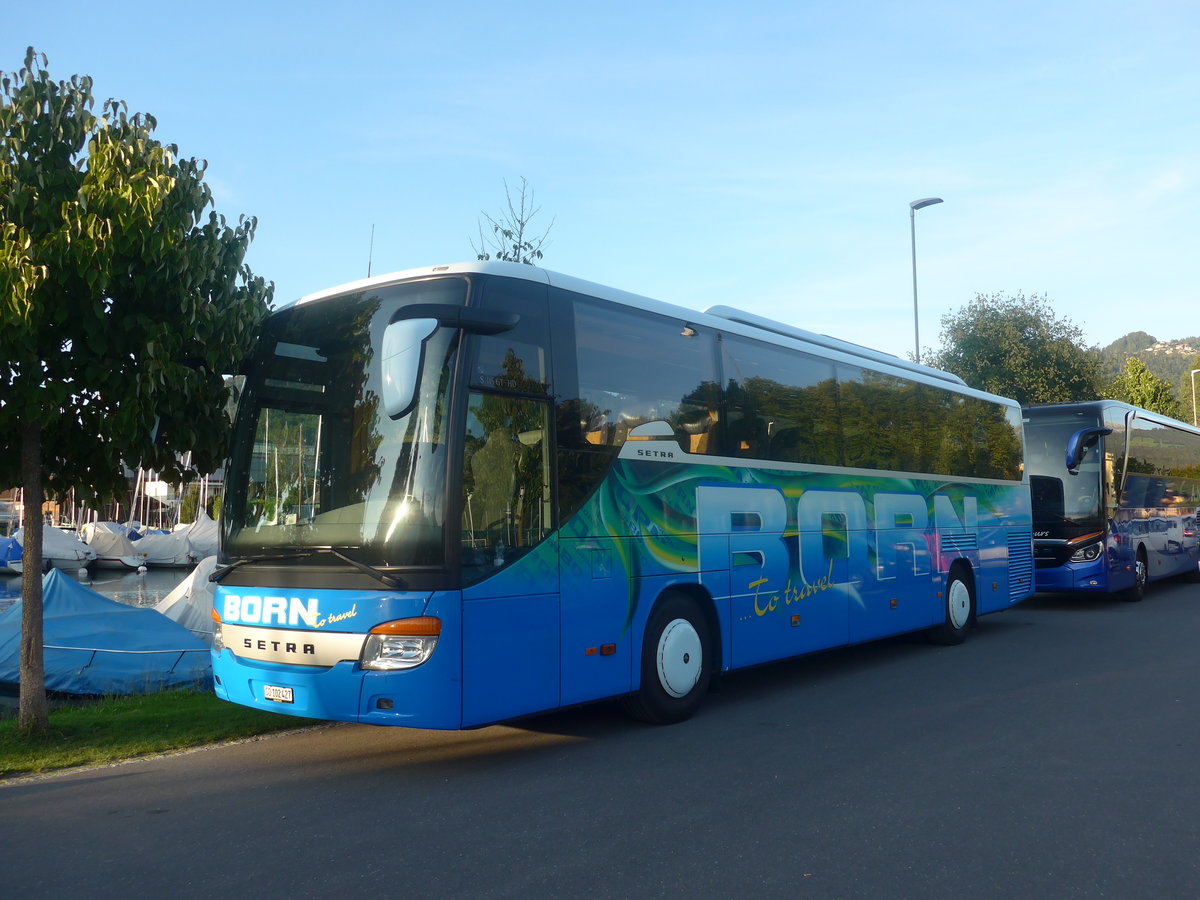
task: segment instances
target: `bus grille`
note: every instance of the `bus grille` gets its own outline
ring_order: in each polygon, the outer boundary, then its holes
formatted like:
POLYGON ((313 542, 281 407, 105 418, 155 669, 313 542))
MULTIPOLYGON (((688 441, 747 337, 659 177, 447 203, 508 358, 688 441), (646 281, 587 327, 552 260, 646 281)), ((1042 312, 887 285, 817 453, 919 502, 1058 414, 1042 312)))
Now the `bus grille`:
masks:
POLYGON ((1028 531, 1011 532, 1008 537, 1008 552, 1010 600, 1020 599, 1028 594, 1032 584, 1034 566, 1032 546, 1032 533, 1028 531))
POLYGON ((1035 551, 1035 561, 1037 568, 1053 568, 1065 565, 1074 551, 1064 539, 1057 541, 1041 541, 1036 544, 1035 551))

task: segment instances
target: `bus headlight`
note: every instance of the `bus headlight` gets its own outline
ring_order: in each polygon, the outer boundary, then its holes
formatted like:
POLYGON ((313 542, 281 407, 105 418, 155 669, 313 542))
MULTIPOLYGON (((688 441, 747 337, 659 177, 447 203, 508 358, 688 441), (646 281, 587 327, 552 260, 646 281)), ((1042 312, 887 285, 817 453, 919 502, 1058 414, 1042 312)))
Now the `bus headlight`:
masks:
POLYGON ((1070 562, 1088 562, 1096 560, 1101 554, 1103 546, 1099 543, 1092 543, 1075 551, 1070 558, 1070 562))
POLYGON ((441 629, 441 619, 426 616, 391 621, 372 628, 364 644, 361 660, 362 669, 386 671, 411 668, 420 665, 429 659, 435 649, 441 629))
POLYGON ((223 624, 215 608, 211 610, 211 616, 213 621, 212 650, 219 652, 224 649, 222 626, 223 624))

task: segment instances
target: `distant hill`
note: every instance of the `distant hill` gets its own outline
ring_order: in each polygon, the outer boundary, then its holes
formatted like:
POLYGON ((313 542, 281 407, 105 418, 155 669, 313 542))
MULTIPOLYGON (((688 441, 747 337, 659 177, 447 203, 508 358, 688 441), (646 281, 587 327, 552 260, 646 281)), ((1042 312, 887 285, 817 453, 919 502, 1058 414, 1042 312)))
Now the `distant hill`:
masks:
POLYGON ((1157 339, 1148 333, 1138 330, 1118 339, 1103 349, 1102 354, 1107 364, 1111 360, 1120 360, 1122 366, 1126 357, 1135 356, 1146 350, 1157 343, 1157 339))
POLYGON ((1139 331, 1128 334, 1100 350, 1106 374, 1114 376, 1122 370, 1127 358, 1136 357, 1142 360, 1150 371, 1170 384, 1182 399, 1181 386, 1189 383, 1189 373, 1192 368, 1200 366, 1196 360, 1200 355, 1200 337, 1161 341, 1148 333, 1139 331))

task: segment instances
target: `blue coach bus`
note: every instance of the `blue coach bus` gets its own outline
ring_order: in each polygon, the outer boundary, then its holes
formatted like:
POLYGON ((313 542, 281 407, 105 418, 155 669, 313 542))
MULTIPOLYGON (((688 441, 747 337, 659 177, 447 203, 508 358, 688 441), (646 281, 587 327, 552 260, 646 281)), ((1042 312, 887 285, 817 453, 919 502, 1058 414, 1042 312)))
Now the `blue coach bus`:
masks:
POLYGON ((1197 537, 1197 509, 1200 504, 1200 428, 1118 401, 1103 400, 1025 407, 1024 416, 1033 507, 1037 591, 1114 593, 1134 602, 1143 599, 1148 581, 1175 576, 1200 577, 1200 542, 1197 537))
POLYGON ((691 715, 719 673, 821 649, 922 629, 936 642, 959 643, 979 615, 1006 609, 1032 593, 1031 515, 1019 405, 969 388, 952 375, 725 307, 692 311, 530 266, 483 262, 414 270, 355 283, 303 299, 271 315, 246 378, 225 485, 221 567, 215 574, 213 669, 218 696, 240 704, 318 719, 445 729, 472 727, 604 698, 621 697, 631 713, 650 722, 674 722, 691 715))

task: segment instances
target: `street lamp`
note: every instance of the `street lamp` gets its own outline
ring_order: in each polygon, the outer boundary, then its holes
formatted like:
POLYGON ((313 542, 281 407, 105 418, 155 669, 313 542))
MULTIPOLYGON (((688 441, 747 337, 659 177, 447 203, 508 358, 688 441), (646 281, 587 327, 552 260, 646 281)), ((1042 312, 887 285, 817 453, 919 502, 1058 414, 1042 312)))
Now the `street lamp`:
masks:
POLYGON ((1196 386, 1195 376, 1200 369, 1193 369, 1190 373, 1193 401, 1193 422, 1194 426, 1197 425, 1197 409, 1196 386))
POLYGON ((944 202, 941 198, 931 197, 910 202, 910 220, 912 240, 912 259, 913 281, 914 315, 915 361, 920 363, 920 348, 917 291, 916 257, 915 238, 915 211, 922 208, 944 202))

